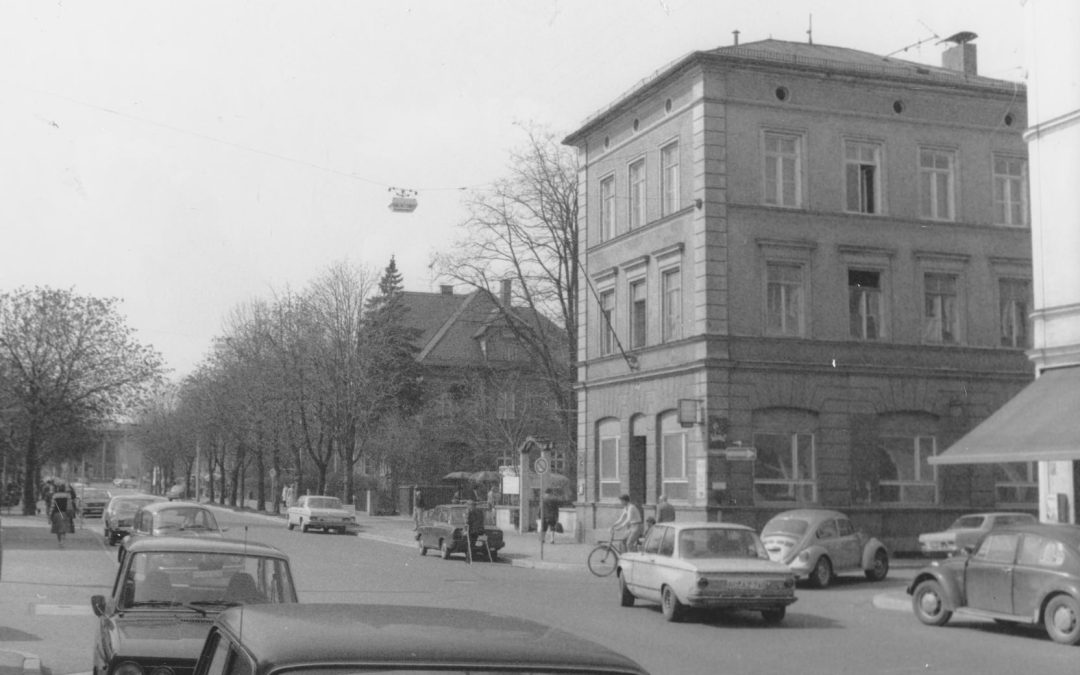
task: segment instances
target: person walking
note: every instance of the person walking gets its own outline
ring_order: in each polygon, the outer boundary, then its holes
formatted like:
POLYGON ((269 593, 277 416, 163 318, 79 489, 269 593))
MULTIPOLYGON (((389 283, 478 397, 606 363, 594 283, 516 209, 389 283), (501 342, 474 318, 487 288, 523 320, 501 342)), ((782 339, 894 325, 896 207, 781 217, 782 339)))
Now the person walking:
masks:
POLYGON ((546 532, 550 531, 550 543, 555 545, 555 536, 557 531, 561 502, 552 488, 547 488, 541 502, 541 526, 540 539, 542 543, 545 539, 546 532))
POLYGON ((613 542, 615 530, 626 529, 626 535, 622 538, 623 545, 622 550, 623 552, 636 550, 638 541, 642 533, 642 515, 637 506, 631 502, 629 495, 624 494, 619 497, 623 510, 611 528, 613 542))
POLYGON ((59 547, 63 549, 66 534, 74 533, 75 502, 74 491, 66 489, 57 489, 51 496, 48 507, 51 533, 56 534, 59 547))
POLYGON ((421 521, 423 508, 424 508, 423 495, 420 487, 416 487, 413 496, 413 503, 414 529, 418 530, 421 521))
POLYGON ((673 522, 675 519, 675 508, 669 503, 665 494, 661 494, 658 499, 657 512, 657 516, 656 521, 661 523, 668 522, 673 522))

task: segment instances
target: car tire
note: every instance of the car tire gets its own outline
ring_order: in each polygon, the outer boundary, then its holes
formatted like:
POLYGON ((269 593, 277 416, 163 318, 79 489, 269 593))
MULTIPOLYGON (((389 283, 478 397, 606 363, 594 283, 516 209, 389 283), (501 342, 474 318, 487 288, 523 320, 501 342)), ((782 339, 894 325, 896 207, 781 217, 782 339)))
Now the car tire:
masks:
POLYGON ((300 519, 299 524, 301 533, 306 533, 310 530, 308 525, 304 523, 302 519, 300 519))
POLYGON ((933 626, 942 626, 951 618, 952 612, 945 607, 943 590, 939 582, 933 579, 928 579, 918 583, 912 594, 912 609, 917 619, 922 623, 933 626))
POLYGON ((295 525, 291 520, 287 520, 287 529, 290 531, 294 530, 295 526, 295 525))
POLYGON ((422 538, 418 536, 417 541, 421 557, 422 556, 426 556, 428 549, 424 544, 422 538))
POLYGON ((447 540, 441 540, 439 545, 441 558, 444 560, 448 560, 451 556, 451 552, 450 547, 446 541, 447 540))
POLYGON ((620 602, 620 606, 625 607, 633 607, 635 600, 635 596, 629 591, 622 573, 619 576, 620 602))
POLYGON ((776 624, 781 622, 786 616, 786 607, 778 607, 773 609, 763 610, 761 613, 764 621, 769 624, 776 624))
POLYGON ((685 607, 678 599, 675 593, 670 586, 663 586, 661 593, 661 607, 664 618, 670 622, 678 622, 683 618, 685 611, 685 607))
POLYGON ((826 556, 822 554, 819 558, 810 574, 809 578, 812 585, 817 588, 826 588, 831 584, 833 576, 833 571, 830 559, 826 556))
POLYGON ((875 582, 884 580, 889 572, 889 559, 886 551, 882 549, 878 549, 874 555, 871 568, 865 571, 866 578, 875 582))
POLYGON ((1064 594, 1058 594, 1050 599, 1044 611, 1044 625, 1049 636, 1054 642, 1067 645, 1075 645, 1080 643, 1080 602, 1071 596, 1064 594))

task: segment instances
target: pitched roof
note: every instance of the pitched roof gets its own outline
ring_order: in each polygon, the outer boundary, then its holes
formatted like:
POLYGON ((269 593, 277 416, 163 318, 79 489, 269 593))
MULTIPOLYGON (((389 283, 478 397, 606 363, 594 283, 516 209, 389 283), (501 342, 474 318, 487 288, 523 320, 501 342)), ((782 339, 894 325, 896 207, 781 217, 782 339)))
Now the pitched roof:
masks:
POLYGON ((563 142, 571 145, 601 119, 640 96, 646 95, 648 89, 689 65, 700 62, 755 65, 760 66, 900 80, 913 84, 989 89, 1008 94, 1025 95, 1025 86, 1020 83, 964 73, 959 70, 913 62, 853 49, 821 44, 768 39, 749 43, 687 53, 659 69, 639 82, 604 108, 588 117, 581 127, 566 137, 563 142))

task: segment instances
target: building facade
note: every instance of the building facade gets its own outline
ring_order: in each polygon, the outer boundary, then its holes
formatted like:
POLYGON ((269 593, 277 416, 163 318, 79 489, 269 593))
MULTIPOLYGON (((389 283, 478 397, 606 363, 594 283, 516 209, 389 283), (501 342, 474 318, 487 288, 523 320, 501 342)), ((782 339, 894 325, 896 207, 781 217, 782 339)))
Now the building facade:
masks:
POLYGON ((650 510, 662 493, 675 505, 680 519, 724 519, 758 526, 779 510, 801 506, 839 507, 901 551, 915 546, 916 535, 970 508, 1036 508, 1037 470, 1034 462, 938 467, 929 461, 1030 382, 1032 276, 1023 85, 978 76, 973 35, 960 33, 938 68, 837 47, 770 40, 689 54, 638 85, 566 138, 580 157, 580 247, 585 280, 580 296, 578 520, 584 530, 609 528, 624 493, 650 510))

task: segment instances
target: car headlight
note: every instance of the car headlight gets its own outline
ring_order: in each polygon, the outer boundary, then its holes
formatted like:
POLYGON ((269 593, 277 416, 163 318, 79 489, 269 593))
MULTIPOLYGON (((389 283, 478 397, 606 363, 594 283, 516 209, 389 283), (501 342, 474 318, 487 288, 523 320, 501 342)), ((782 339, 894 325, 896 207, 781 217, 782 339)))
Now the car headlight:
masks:
POLYGON ((144 671, 141 665, 132 661, 125 661, 117 665, 112 671, 112 675, 144 675, 144 671))
POLYGON ((809 561, 809 551, 803 550, 798 554, 797 559, 800 563, 805 563, 809 561))

